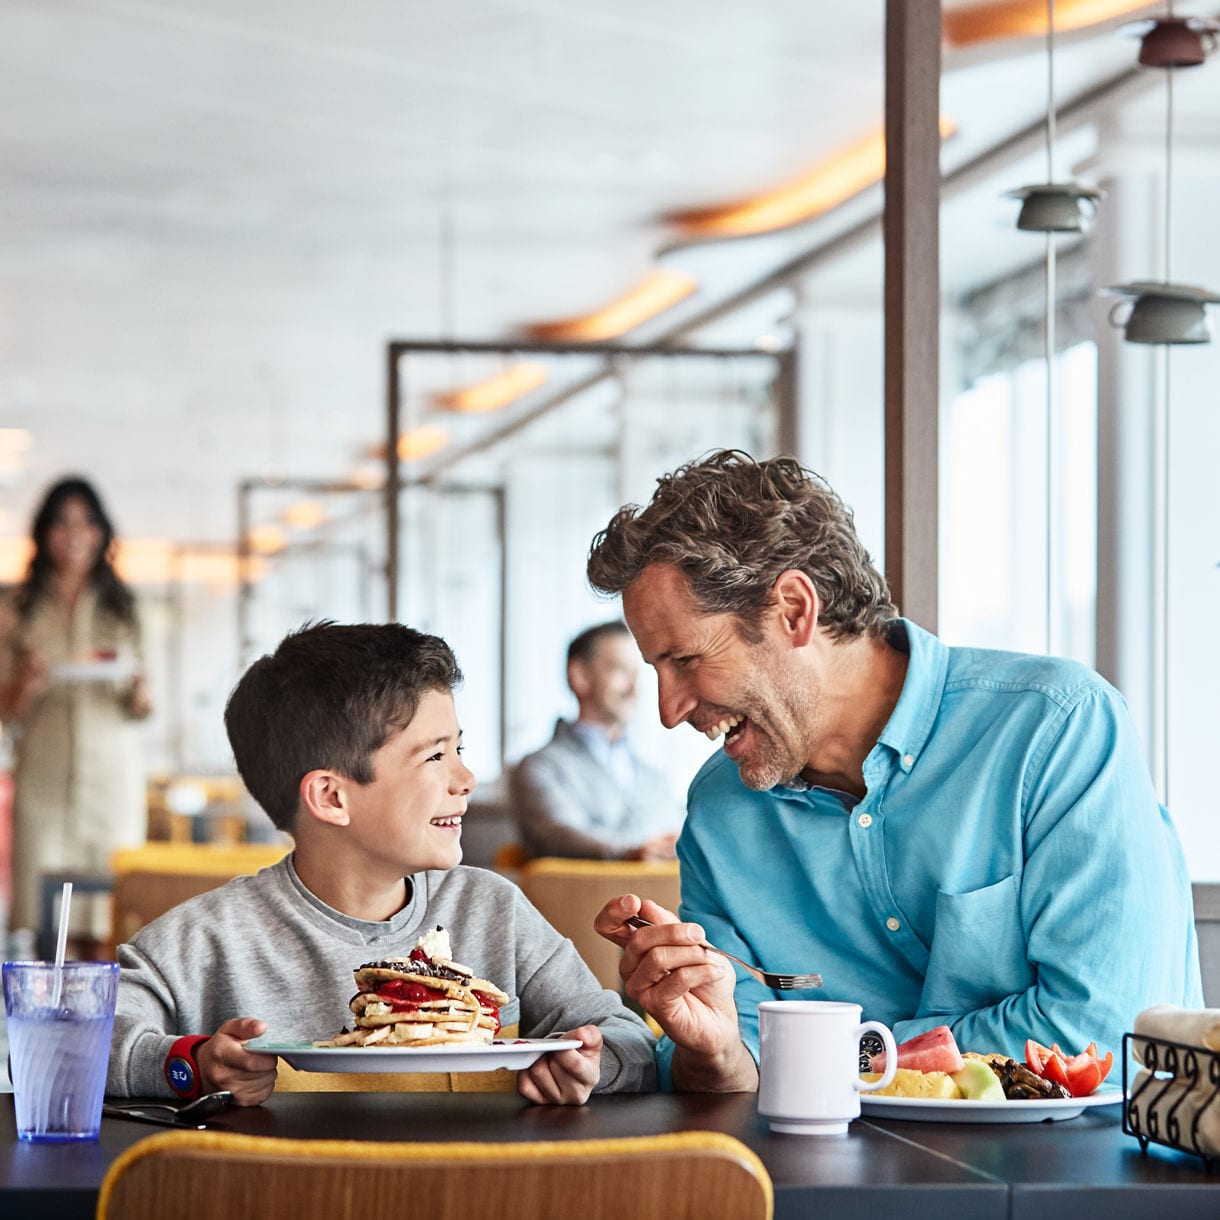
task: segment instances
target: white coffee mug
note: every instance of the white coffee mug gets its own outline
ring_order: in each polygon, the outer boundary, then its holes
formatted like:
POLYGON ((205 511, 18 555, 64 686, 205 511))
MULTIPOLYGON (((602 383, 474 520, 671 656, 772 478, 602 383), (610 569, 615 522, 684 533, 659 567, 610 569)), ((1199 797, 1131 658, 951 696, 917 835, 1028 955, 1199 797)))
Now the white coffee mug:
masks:
POLYGON ((759 1004, 760 1056, 759 1112, 769 1119, 773 1132, 832 1135, 846 1133, 850 1121, 861 1114, 859 1092, 880 1090, 892 1081, 897 1065, 897 1053, 891 1029, 875 1020, 861 1023, 862 1007, 856 1003, 817 1001, 766 1001, 759 1004), (870 1030, 881 1036, 886 1052, 886 1069, 879 1082, 867 1083, 859 1076, 859 1045, 861 1036, 870 1030))

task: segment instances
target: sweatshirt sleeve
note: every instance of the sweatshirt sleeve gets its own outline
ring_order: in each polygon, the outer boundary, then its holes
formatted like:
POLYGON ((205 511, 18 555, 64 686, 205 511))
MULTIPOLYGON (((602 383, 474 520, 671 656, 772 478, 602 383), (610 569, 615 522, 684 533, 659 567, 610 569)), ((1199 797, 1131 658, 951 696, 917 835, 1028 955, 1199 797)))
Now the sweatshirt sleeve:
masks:
POLYGON ((108 1094, 124 1097, 174 1096, 163 1072, 165 1060, 175 1040, 182 1034, 212 1032, 200 1030, 184 1030, 179 1027, 177 1010, 170 986, 151 960, 132 944, 123 944, 118 949, 120 975, 106 1090, 108 1094))
POLYGON ((561 938, 522 895, 516 915, 520 943, 552 945, 550 952, 519 977, 520 1025, 522 1037, 541 1038, 566 1032, 586 1024, 598 1025, 603 1037, 600 1078, 595 1092, 641 1092, 656 1089, 655 1038, 644 1022, 624 1006, 618 994, 602 987, 567 938, 561 938))

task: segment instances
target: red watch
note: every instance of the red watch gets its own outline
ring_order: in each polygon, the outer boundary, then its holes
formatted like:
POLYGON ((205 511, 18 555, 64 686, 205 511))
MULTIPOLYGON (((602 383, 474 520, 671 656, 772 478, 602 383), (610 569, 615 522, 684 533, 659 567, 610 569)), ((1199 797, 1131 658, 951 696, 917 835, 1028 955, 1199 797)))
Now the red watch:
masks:
POLYGON ((195 1048, 209 1040, 210 1035, 190 1035, 178 1038, 171 1047, 165 1061, 164 1072, 167 1082, 176 1095, 185 1100, 190 1100, 200 1096, 202 1084, 201 1073, 194 1056, 195 1048))

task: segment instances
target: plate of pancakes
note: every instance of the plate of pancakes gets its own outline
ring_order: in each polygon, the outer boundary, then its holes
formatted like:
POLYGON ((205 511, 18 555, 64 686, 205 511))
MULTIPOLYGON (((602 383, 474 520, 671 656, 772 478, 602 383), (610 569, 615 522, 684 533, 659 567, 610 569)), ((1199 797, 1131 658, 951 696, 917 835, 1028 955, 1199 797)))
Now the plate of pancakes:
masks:
POLYGON ((298 1070, 325 1072, 485 1071, 500 1068, 520 1069, 530 1065, 542 1054, 582 1046, 580 1041, 560 1036, 537 1039, 500 1039, 500 1007, 511 999, 494 983, 452 959, 448 934, 440 927, 423 935, 407 957, 393 957, 364 963, 353 971, 357 989, 348 1006, 353 1016, 352 1025, 329 1037, 309 1043, 276 1042, 263 1037, 246 1043, 246 1048, 259 1053, 274 1053, 298 1070))
POLYGON ((311 1043, 280 1043, 259 1039, 245 1043, 246 1049, 260 1053, 275 1054, 299 1071, 347 1073, 471 1072, 501 1069, 520 1070, 531 1066, 541 1055, 582 1046, 579 1040, 564 1038, 496 1040, 486 1044, 456 1043, 421 1046, 386 1045, 360 1046, 318 1046, 311 1043))

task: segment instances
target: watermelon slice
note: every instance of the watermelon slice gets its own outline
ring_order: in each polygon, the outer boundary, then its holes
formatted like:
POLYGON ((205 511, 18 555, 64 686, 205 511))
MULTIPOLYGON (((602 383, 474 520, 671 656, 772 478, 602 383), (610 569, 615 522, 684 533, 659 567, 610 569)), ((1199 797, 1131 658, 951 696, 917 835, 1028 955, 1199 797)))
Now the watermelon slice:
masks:
MULTIPOLYGON (((941 1025, 898 1045, 897 1050, 898 1067, 919 1071, 952 1073, 962 1071, 964 1061, 952 1033, 947 1025, 941 1025)), ((884 1073, 887 1056, 882 1052, 871 1057, 870 1064, 873 1072, 884 1073)))

